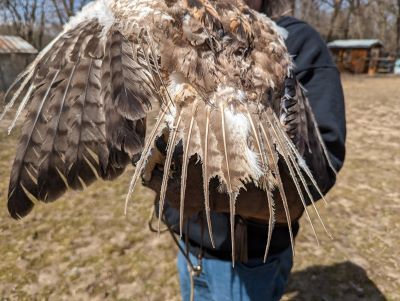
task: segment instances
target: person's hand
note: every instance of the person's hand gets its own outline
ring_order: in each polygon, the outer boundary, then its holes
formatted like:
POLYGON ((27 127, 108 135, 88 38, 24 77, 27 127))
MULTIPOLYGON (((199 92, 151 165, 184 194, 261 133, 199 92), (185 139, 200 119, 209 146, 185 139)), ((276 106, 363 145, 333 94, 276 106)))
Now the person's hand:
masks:
MULTIPOLYGON (((164 164, 165 160, 165 155, 160 152, 156 146, 152 151, 152 153, 148 160, 143 172, 142 177, 143 182, 146 183, 151 183, 153 171, 158 170, 162 172, 162 168, 164 164)), ((152 184, 150 185, 156 185, 154 184, 156 183, 152 184)))

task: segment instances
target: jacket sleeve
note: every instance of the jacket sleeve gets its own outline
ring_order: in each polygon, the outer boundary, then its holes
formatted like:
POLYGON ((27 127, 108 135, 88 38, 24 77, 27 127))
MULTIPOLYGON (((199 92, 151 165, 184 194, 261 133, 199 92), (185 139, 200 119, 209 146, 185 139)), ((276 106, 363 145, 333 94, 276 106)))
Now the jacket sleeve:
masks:
MULTIPOLYGON (((344 163, 345 153, 345 141, 346 133, 345 112, 344 97, 339 73, 333 61, 329 51, 325 43, 320 36, 319 33, 306 23, 297 20, 285 28, 290 32, 286 42, 289 52, 294 56, 295 66, 295 73, 298 79, 305 88, 311 106, 324 141, 329 153, 331 162, 336 170, 339 171, 344 163)), ((327 193, 334 184, 336 179, 335 175, 331 170, 327 163, 325 175, 314 175, 323 193, 327 193)), ((305 156, 306 161, 312 170, 312 162, 305 156)), ((318 195, 314 190, 314 197, 318 195)))

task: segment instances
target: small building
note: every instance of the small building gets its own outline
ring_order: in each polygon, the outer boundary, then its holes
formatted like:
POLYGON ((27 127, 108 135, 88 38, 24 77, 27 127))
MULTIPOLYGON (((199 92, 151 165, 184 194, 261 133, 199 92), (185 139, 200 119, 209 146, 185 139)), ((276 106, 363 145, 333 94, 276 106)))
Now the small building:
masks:
POLYGON ((397 59, 395 62, 394 72, 395 74, 400 75, 400 59, 397 59))
POLYGON ((327 44, 332 53, 338 67, 341 72, 350 72, 356 74, 360 74, 364 73, 373 74, 377 72, 379 60, 383 48, 383 44, 380 40, 374 39, 353 39, 349 40, 336 40, 327 44))
POLYGON ((11 85, 18 74, 25 69, 26 66, 34 59, 38 52, 33 46, 19 36, 0 35, 0 90, 7 90, 10 85, 11 85))

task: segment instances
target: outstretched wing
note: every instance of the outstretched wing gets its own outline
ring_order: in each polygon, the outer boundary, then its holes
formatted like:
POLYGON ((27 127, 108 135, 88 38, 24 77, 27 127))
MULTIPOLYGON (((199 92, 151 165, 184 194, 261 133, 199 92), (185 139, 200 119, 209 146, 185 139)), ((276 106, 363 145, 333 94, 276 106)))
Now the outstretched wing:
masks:
POLYGON ((28 214, 37 200, 48 202, 55 200, 69 188, 82 189, 99 177, 109 180, 121 174, 131 157, 141 152, 143 145, 145 131, 143 119, 149 109, 154 86, 145 57, 132 42, 132 40, 123 35, 109 5, 104 1, 96 1, 71 20, 64 30, 37 58, 19 78, 12 98, 5 110, 10 109, 16 101, 20 102, 15 121, 26 106, 27 113, 11 174, 8 198, 8 208, 12 217, 20 218, 28 214))

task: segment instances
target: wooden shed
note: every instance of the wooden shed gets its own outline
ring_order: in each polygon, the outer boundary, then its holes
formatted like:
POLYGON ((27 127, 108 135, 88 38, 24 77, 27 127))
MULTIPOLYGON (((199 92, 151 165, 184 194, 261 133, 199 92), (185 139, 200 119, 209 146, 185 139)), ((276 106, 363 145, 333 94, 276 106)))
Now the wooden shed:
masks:
POLYGON ((6 90, 12 83, 18 74, 34 59, 38 52, 33 46, 19 36, 0 35, 0 90, 6 90))
POLYGON ((353 39, 351 40, 336 40, 329 43, 328 44, 338 67, 341 72, 343 71, 358 74, 366 73, 371 74, 375 74, 377 70, 379 58, 383 48, 383 44, 380 40, 374 39, 353 39))

